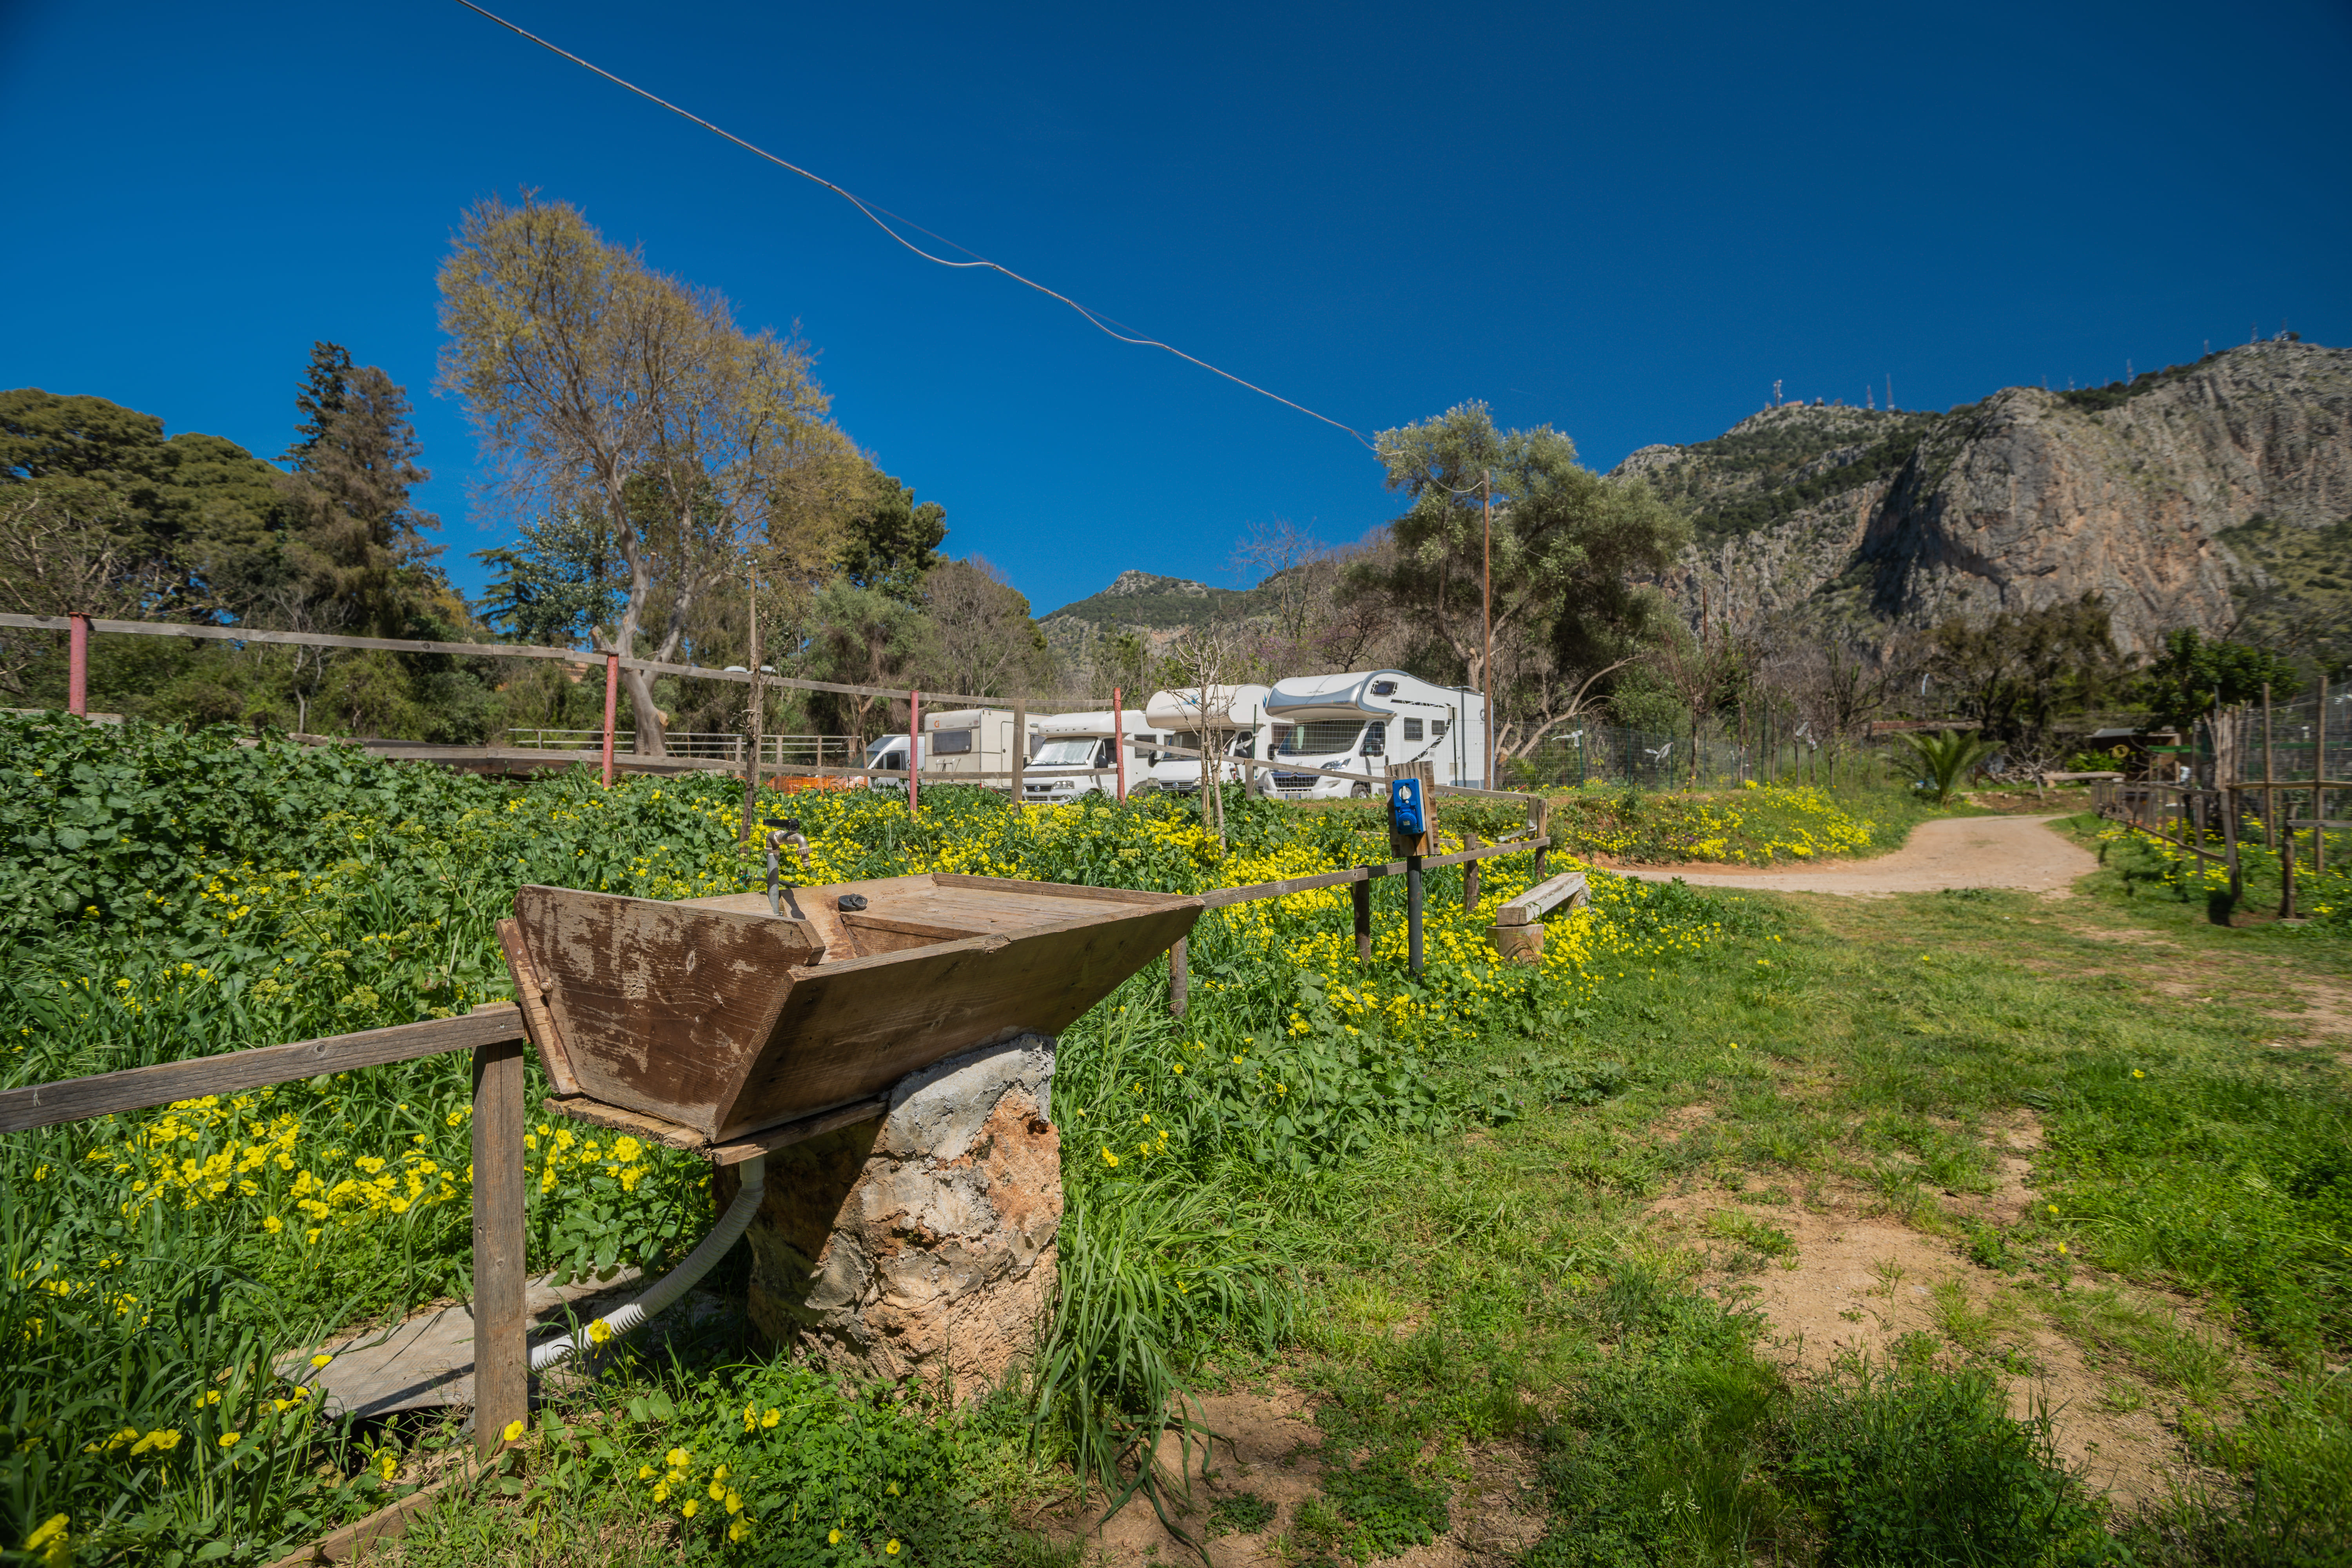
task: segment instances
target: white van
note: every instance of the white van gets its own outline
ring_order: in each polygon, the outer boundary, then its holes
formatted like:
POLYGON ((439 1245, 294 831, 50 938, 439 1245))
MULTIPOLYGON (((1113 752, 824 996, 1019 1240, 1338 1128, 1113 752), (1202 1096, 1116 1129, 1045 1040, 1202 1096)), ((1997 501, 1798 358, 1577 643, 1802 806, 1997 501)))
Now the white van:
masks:
MULTIPOLYGON (((1029 721, 1030 738, 1015 740, 1014 713, 1009 709, 983 708, 924 713, 921 775, 924 781, 955 782, 958 774, 1010 773, 1036 734, 1037 722, 1029 721)), ((977 781, 1007 795, 1013 786, 1009 778, 977 781)))
MULTIPOLYGON (((1264 705, 1266 715, 1285 729, 1273 753, 1275 761, 1384 777, 1389 764, 1430 760, 1439 784, 1475 787, 1484 784, 1486 717, 1484 701, 1474 689, 1438 686, 1396 669, 1290 679, 1275 683, 1264 705)), ((1370 795, 1378 785, 1283 770, 1277 766, 1262 773, 1261 792, 1284 800, 1370 795)))
POLYGON ((906 732, 883 735, 866 746, 861 765, 868 771, 867 787, 904 791, 906 787, 911 738, 906 732))
POLYGON ((1025 804, 1065 804, 1088 793, 1113 794, 1117 789, 1115 732, 1124 738, 1128 785, 1131 792, 1150 766, 1154 740, 1141 710, 1126 710, 1115 717, 1111 710, 1045 717, 1034 723, 1035 747, 1024 773, 1023 799, 1025 804))
MULTIPOLYGON (((1271 689, 1259 684, 1162 690, 1151 695, 1144 713, 1160 744, 1220 752, 1229 758, 1269 756, 1276 730, 1263 706, 1271 689)), ((1156 754, 1145 780, 1129 787, 1188 794, 1197 793, 1202 786, 1202 764, 1198 757, 1156 754)), ((1221 772, 1226 782, 1250 783, 1251 770, 1227 764, 1221 772)))

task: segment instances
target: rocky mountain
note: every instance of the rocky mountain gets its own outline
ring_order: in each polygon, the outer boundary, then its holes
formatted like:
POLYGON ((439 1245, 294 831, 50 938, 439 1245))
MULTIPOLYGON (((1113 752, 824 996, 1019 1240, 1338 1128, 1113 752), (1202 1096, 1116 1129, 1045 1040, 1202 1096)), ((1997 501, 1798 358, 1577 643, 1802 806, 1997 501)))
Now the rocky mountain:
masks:
POLYGON ((1264 613, 1265 595, 1262 588, 1244 590, 1213 587, 1195 581, 1130 570, 1121 573, 1108 587, 1038 618, 1039 626, 1066 668, 1083 668, 1092 658, 1096 643, 1106 635, 1123 632, 1138 635, 1157 650, 1191 626, 1219 621, 1244 621, 1264 613))
POLYGON ((2058 393, 2019 386, 1943 414, 1798 405, 1766 409, 1709 442, 1641 448, 1614 471, 1639 475, 1693 515, 1697 536, 1669 584, 1695 616, 1700 599, 1741 621, 1778 616, 1879 640, 1896 629, 2103 595, 2121 646, 2145 652, 2171 626, 2256 635, 2343 657, 2352 609, 2352 351, 2277 340, 2249 345, 2103 387, 2058 393))

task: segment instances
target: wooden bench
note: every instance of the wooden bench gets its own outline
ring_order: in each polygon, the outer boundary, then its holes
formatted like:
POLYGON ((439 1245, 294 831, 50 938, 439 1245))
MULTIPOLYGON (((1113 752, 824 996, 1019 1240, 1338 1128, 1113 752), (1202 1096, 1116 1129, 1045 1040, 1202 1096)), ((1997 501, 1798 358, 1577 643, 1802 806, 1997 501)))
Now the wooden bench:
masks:
POLYGON ((1533 964, 1540 963, 1544 942, 1543 915, 1563 904, 1571 909, 1591 902, 1587 879, 1583 872, 1568 872, 1551 878, 1501 906, 1488 934, 1491 942, 1500 955, 1518 963, 1533 964))

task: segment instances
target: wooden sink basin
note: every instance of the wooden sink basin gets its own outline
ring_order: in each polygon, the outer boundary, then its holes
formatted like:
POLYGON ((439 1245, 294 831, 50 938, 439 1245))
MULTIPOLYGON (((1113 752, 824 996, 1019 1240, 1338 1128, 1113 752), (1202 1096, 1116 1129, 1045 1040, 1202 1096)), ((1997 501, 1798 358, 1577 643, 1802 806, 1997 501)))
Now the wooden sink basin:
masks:
POLYGON ((783 915, 772 914, 764 892, 669 902, 541 886, 524 886, 501 932, 531 1039, 558 1091, 657 1119, 716 1144, 884 1091, 904 1075, 961 1050, 1025 1031, 1056 1034, 1191 929, 1202 906, 1199 898, 940 873, 795 889, 783 915), (853 893, 867 900, 864 910, 840 910, 839 900, 853 893))

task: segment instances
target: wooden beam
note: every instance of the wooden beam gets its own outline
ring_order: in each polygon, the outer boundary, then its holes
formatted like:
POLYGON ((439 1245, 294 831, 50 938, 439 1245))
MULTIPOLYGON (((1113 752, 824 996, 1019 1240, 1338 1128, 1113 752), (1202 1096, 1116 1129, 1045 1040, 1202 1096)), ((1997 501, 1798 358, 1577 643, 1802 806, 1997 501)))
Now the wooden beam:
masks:
POLYGON ((335 1531, 317 1542, 277 1561, 270 1568, 317 1568, 320 1564, 342 1565, 364 1555, 378 1543, 399 1539, 415 1516, 438 1503, 449 1491, 467 1486, 484 1472, 478 1463, 469 1458, 455 1469, 422 1486, 408 1496, 335 1531))
POLYGON ((522 1040, 511 1038, 479 1046, 473 1054, 473 1114, 471 1119, 474 1367, 474 1437, 477 1452, 488 1456, 504 1447, 509 1425, 528 1418, 528 1365, 525 1264, 525 1171, 526 1079, 522 1040))
POLYGON ((1584 872, 1567 872, 1555 877, 1520 895, 1499 908, 1494 923, 1499 926, 1515 926, 1534 923, 1547 911, 1564 901, 1572 906, 1589 900, 1588 882, 1584 872))
POLYGON ((16 1131, 219 1094, 229 1094, 311 1077, 524 1038, 520 1014, 511 1003, 493 1004, 464 1016, 252 1049, 0 1091, 0 1132, 16 1131))
POLYGON ((698 1131, 648 1114, 605 1104, 585 1097, 544 1101, 544 1109, 603 1127, 654 1141, 701 1157, 719 1166, 733 1165, 845 1126, 881 1118, 888 1111, 889 1094, 867 1097, 755 1133, 742 1135, 717 1144, 707 1142, 698 1131))

